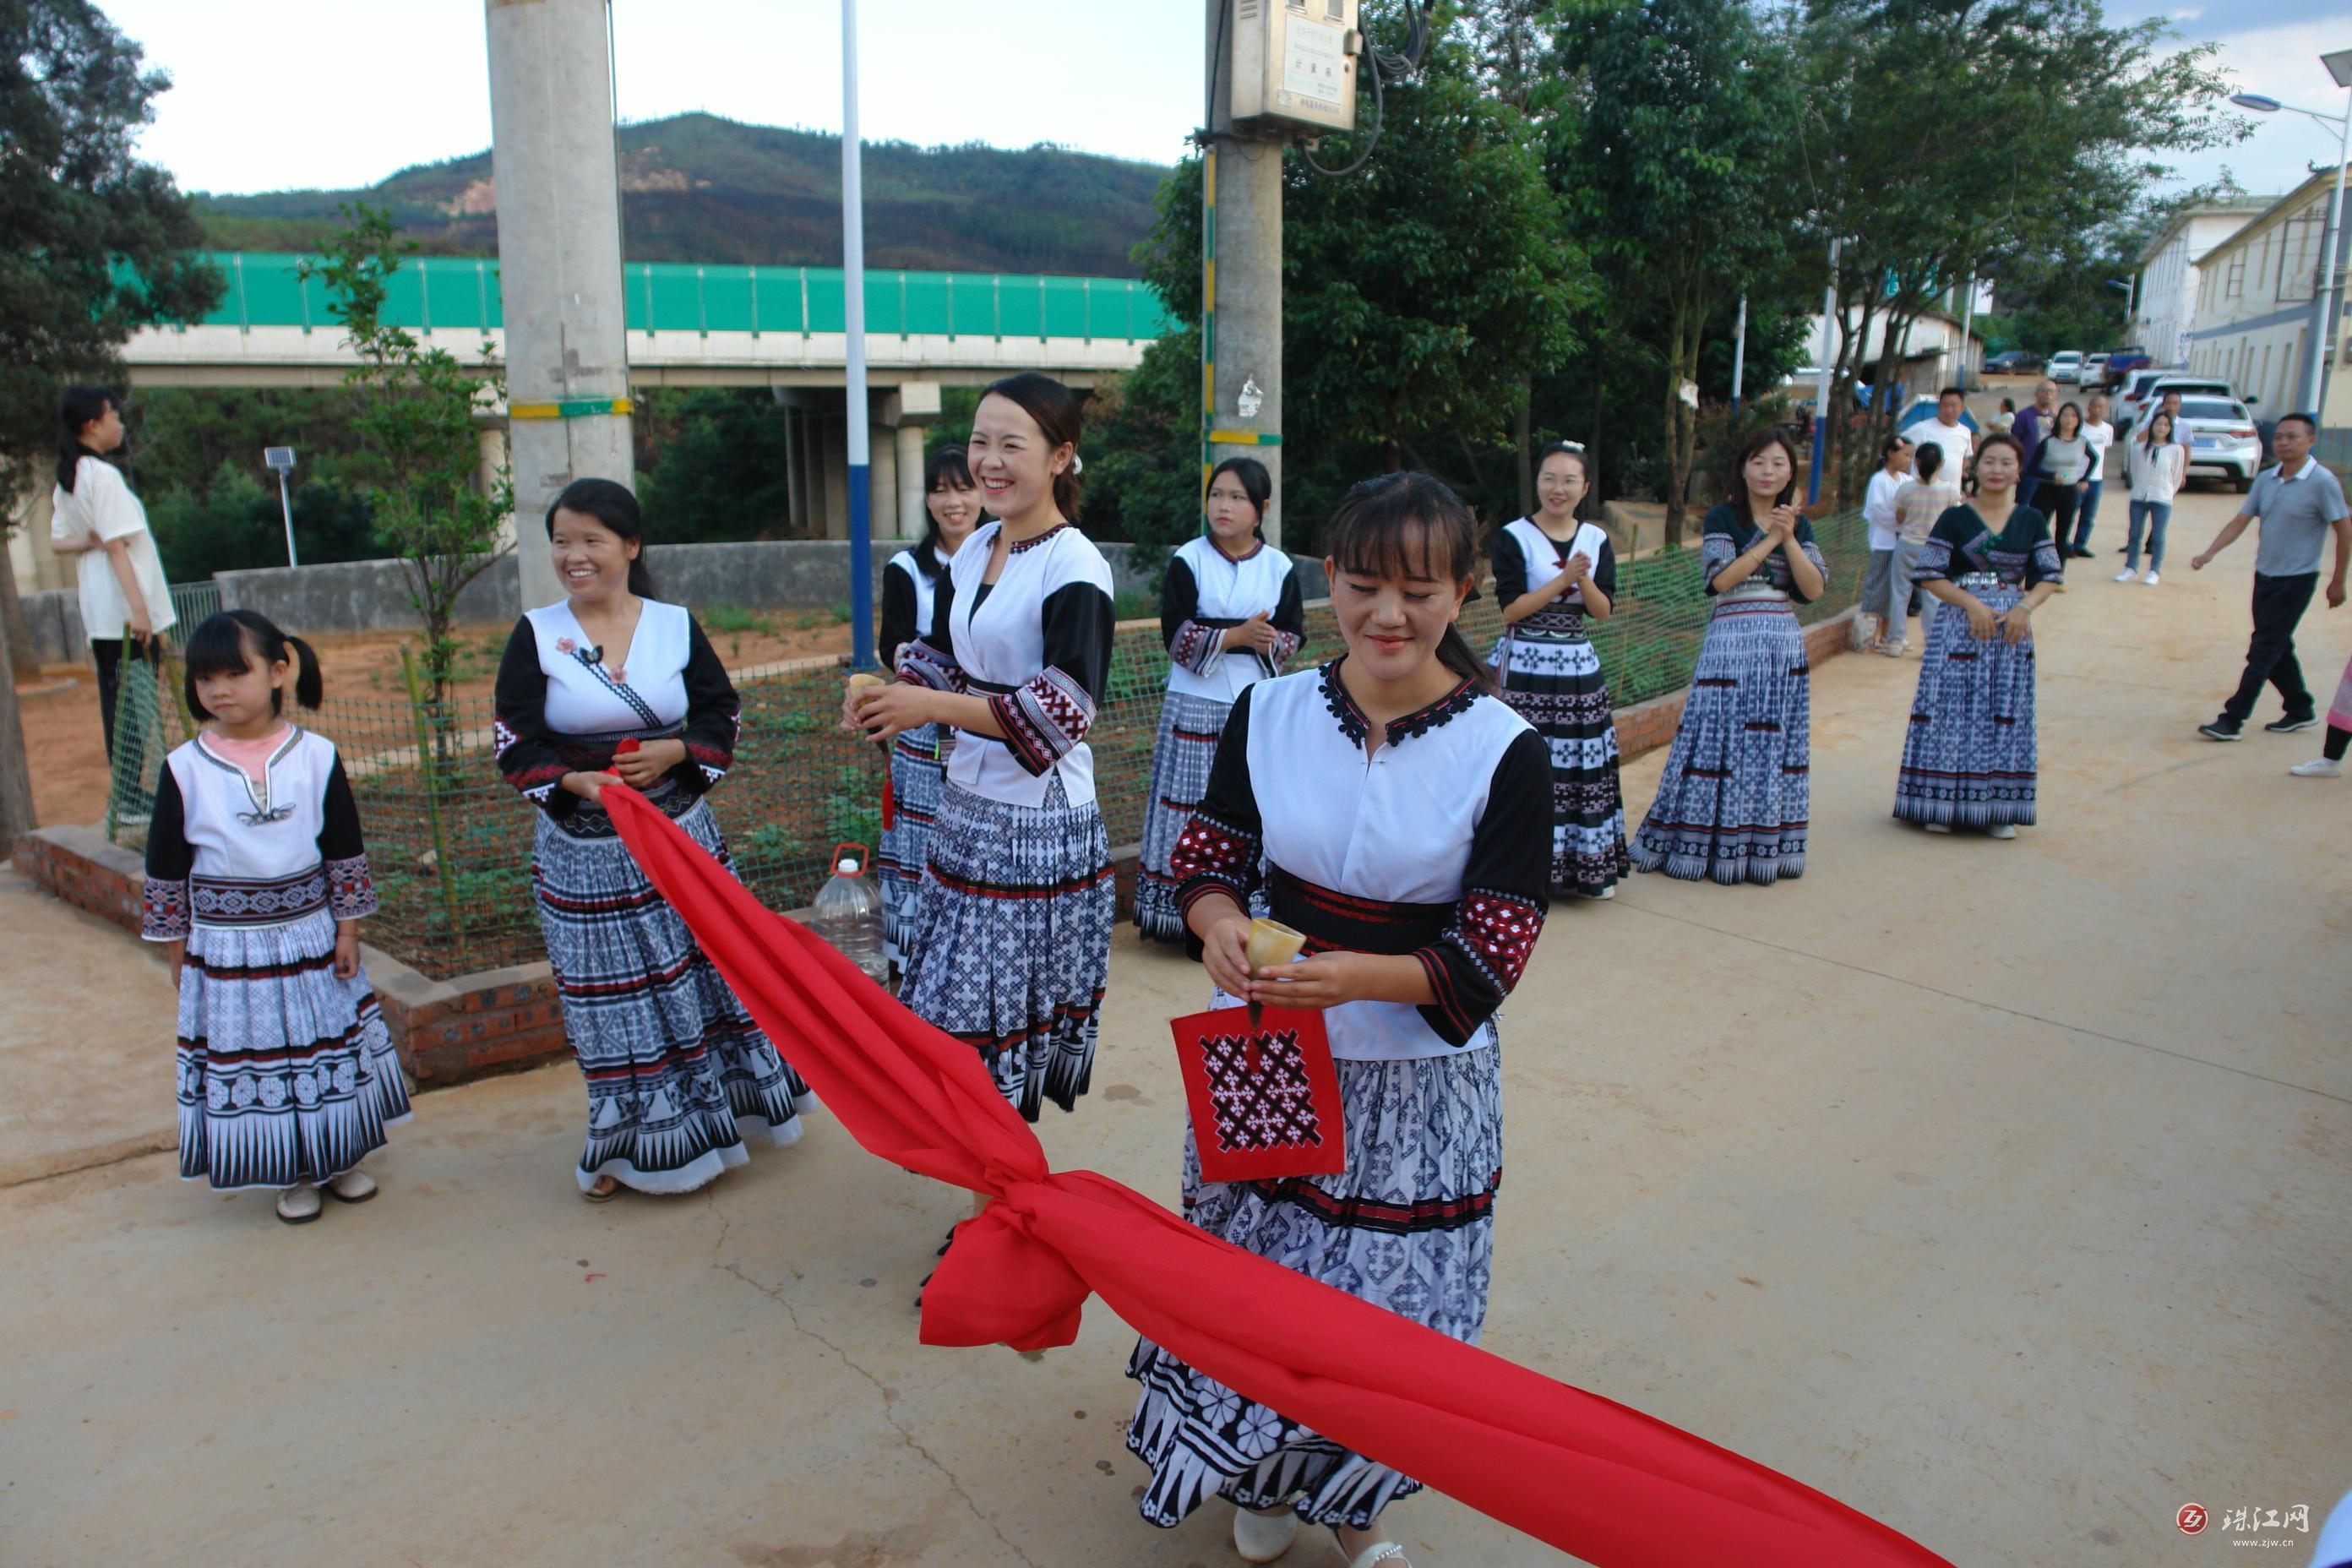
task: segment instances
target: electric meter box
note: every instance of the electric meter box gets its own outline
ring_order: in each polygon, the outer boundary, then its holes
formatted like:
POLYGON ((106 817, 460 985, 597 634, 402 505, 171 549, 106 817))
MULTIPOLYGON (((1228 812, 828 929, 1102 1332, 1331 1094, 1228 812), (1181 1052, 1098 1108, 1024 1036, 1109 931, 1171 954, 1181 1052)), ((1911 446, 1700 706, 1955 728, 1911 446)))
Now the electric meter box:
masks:
POLYGON ((1274 122, 1313 134, 1349 132, 1354 128, 1357 89, 1358 0, 1231 0, 1231 112, 1234 122, 1274 122))

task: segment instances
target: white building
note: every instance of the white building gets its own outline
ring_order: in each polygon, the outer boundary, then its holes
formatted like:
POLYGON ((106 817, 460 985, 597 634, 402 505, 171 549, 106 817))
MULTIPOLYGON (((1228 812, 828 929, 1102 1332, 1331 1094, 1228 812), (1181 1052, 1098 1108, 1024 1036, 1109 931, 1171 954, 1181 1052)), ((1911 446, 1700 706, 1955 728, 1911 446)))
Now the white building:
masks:
MULTIPOLYGON (((2189 331, 2189 368, 2195 374, 2229 380, 2262 417, 2294 412, 2309 351, 2312 306, 2319 277, 2328 199, 2337 176, 2333 168, 2315 174, 2196 259, 2199 279, 2194 328, 2189 331)), ((2330 374, 2322 425, 2352 423, 2352 376, 2330 374)), ((2346 365, 2340 300, 2331 368, 2346 365)), ((2338 267, 2352 246, 2352 225, 2347 225, 2336 248, 2338 267)))
MULTIPOLYGON (((1930 308, 1910 322, 1900 343, 1897 374, 1908 398, 1932 395, 1941 387, 1958 383, 1964 363, 1972 384, 1980 371, 1984 354, 1983 338, 1971 322, 1963 348, 1961 318, 1956 299, 1947 300, 1954 309, 1930 308)), ((1861 363, 1874 367, 1885 350, 1887 319, 1882 313, 1872 318, 1861 363)), ((1837 324, 1830 344, 1833 363, 1855 332, 1856 314, 1850 310, 1837 324)), ((1817 353, 1823 340, 1824 316, 1815 313, 1807 341, 1817 353)), ((1992 285, 1988 281, 1979 284, 1976 313, 1980 315, 1990 312, 1992 285)), ((1798 372, 1795 380, 1803 381, 1818 373, 1816 369, 1798 372)))
POLYGON ((2188 366, 2190 335, 2196 324, 2200 271, 2195 261, 2275 204, 2275 196, 2249 196, 2234 202, 2189 207, 2178 214, 2142 250, 2130 340, 2144 345, 2157 367, 2188 366))

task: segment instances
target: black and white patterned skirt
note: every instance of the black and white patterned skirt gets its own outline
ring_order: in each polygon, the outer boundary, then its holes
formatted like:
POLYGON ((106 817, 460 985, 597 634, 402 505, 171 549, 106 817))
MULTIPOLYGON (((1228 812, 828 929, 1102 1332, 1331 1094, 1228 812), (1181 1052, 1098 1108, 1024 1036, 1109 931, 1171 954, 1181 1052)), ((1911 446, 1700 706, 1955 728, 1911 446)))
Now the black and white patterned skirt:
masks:
POLYGON ((899 995, 919 1016, 973 1047, 1006 1099, 1033 1121, 1048 1100, 1069 1111, 1089 1085, 1116 913, 1116 880, 1098 805, 1070 806, 1058 777, 1050 781, 1045 805, 1033 808, 998 802, 948 782, 930 840, 915 952, 899 995))
MULTIPOLYGON (((780 1147, 795 1142, 803 1131, 799 1112, 814 1102, 806 1084, 784 1063, 617 837, 574 837, 541 814, 533 853, 539 913, 570 1039, 587 1084, 590 1122, 576 1175, 583 1191, 606 1174, 638 1192, 690 1192, 747 1161, 745 1131, 780 1147)), ((679 826, 725 865, 730 860, 708 804, 698 800, 676 816, 679 826)))
MULTIPOLYGON (((1202 1184, 1191 1128, 1184 1142, 1183 1203, 1191 1222, 1231 1243, 1466 1343, 1476 1344, 1483 1330, 1490 1285, 1494 1203, 1503 1167, 1499 1048, 1478 1048, 1438 1058, 1336 1062, 1344 1109, 1347 1170, 1341 1174, 1257 1183, 1202 1184)), ((1421 1484, 1234 1393, 1147 1340, 1139 1342, 1127 1372, 1142 1385, 1126 1442, 1153 1472, 1139 1506, 1146 1521, 1171 1528, 1213 1494, 1251 1510, 1290 1504, 1311 1524, 1370 1528, 1389 1501, 1420 1489, 1421 1484)))
POLYGON ((941 737, 953 731, 928 724, 901 733, 894 743, 890 763, 893 821, 881 831, 876 868, 883 906, 883 935, 887 960, 903 972, 907 968, 917 927, 928 840, 939 808, 948 752, 941 737))
MULTIPOLYGON (((1963 614, 1938 615, 1929 631, 1901 760, 1894 815, 1902 820, 1980 827, 2036 823, 2038 785, 2034 643, 2031 637, 2018 644, 1975 638, 1963 614)), ((1961 584, 1999 616, 2022 598, 2021 589, 1987 574, 1962 578, 1961 584)))
POLYGON ((1550 751, 1553 788, 1553 860, 1550 878, 1554 893, 1598 895, 1630 873, 1620 780, 1620 754, 1603 670, 1578 612, 1550 609, 1530 617, 1498 640, 1491 660, 1502 683, 1504 700, 1536 729, 1550 751))
POLYGON ((394 1046, 363 969, 348 981, 334 974, 335 920, 321 906, 280 923, 193 926, 187 940, 178 1000, 176 1065, 180 1176, 226 1191, 320 1183, 351 1170, 386 1142, 385 1128, 410 1119, 410 1100, 394 1046))
POLYGON ((1170 870, 1174 848, 1205 792, 1218 743, 1233 704, 1171 689, 1166 694, 1156 742, 1135 893, 1135 921, 1145 936, 1160 942, 1182 942, 1188 932, 1176 901, 1177 883, 1170 870))

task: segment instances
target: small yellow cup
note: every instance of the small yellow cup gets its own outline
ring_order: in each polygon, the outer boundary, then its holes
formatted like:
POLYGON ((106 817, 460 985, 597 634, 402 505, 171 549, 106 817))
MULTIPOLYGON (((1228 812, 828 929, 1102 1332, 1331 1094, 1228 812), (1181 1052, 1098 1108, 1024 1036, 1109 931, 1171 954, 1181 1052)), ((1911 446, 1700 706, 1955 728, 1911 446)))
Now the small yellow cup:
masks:
POLYGON ((1252 921, 1246 942, 1246 953, 1253 970, 1275 967, 1290 963, 1299 955, 1307 940, 1304 934, 1269 919, 1256 918, 1252 921))

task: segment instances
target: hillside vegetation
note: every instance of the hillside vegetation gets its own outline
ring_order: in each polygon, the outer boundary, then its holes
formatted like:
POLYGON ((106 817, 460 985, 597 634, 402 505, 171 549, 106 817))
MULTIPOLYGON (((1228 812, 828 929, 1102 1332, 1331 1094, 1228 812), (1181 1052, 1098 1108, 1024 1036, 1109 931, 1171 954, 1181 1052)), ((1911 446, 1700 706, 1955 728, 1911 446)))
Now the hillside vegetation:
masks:
MULTIPOLYGON (((1153 196, 1167 169, 1043 145, 1013 152, 979 145, 924 149, 903 143, 867 144, 863 162, 867 266, 879 268, 1035 272, 1107 277, 1138 277, 1130 252, 1153 224, 1153 196)), ((620 139, 625 254, 632 261, 838 266, 842 251, 838 135, 751 125, 698 113, 623 127, 620 139)), ((359 197, 389 210, 427 254, 496 255, 496 200, 488 152, 404 170, 369 189, 196 196, 195 208, 212 247, 295 251, 314 248, 340 224, 337 204, 359 197)))

